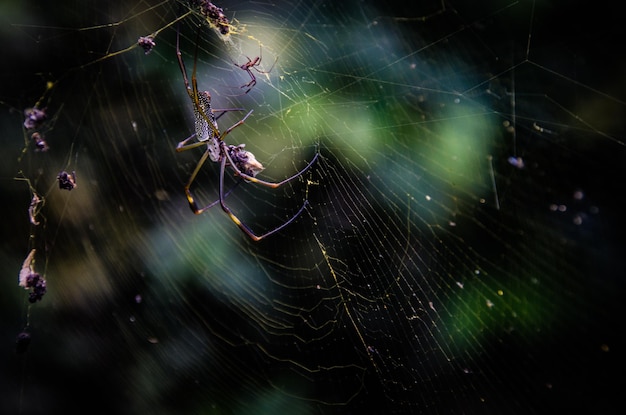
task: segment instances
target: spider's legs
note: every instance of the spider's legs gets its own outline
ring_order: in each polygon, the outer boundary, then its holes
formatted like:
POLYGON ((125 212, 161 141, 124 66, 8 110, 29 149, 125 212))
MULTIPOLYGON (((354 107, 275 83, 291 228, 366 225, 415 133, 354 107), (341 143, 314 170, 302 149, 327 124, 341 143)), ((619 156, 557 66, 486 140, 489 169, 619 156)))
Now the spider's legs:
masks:
POLYGON ((224 183, 224 177, 226 165, 226 158, 223 158, 221 162, 220 169, 219 196, 219 202, 223 211, 228 214, 231 220, 251 239, 256 242, 281 230, 290 224, 303 212, 309 202, 307 200, 296 214, 287 221, 273 230, 261 235, 257 235, 231 211, 225 202, 225 198, 228 194, 224 195, 223 191, 224 183))
POLYGON ((229 108, 227 109, 211 109, 212 113, 215 114, 220 114, 214 117, 216 121, 223 116, 226 112, 235 111, 242 111, 246 109, 244 108, 229 108))
POLYGON ((264 74, 269 74, 273 69, 278 59, 277 55, 271 67, 267 70, 259 70, 258 67, 261 63, 262 59, 262 47, 260 44, 260 52, 258 60, 252 67, 253 68, 259 73, 264 74))
POLYGON ((239 64, 233 61, 233 64, 237 67, 243 70, 247 73, 250 78, 249 82, 239 87, 242 89, 246 90, 240 95, 244 95, 250 92, 257 83, 256 77, 252 71, 252 69, 261 74, 269 74, 272 70, 278 60, 278 56, 268 71, 258 69, 258 68, 262 61, 262 46, 263 45, 259 44, 259 48, 260 52, 258 56, 251 60, 250 57, 246 56, 247 62, 242 64, 239 64))
MULTIPOLYGON (((195 214, 200 214, 206 210, 214 205, 215 203, 201 209, 198 208, 196 202, 191 193, 190 188, 196 177, 201 168, 206 161, 210 153, 208 149, 206 150, 202 156, 184 188, 187 199, 191 209, 195 214)), ((191 148, 189 146, 184 149, 191 148)), ((205 144, 204 142, 200 144, 205 144)))
POLYGON ((300 176, 308 170, 316 161, 319 155, 318 151, 311 161, 301 170, 297 173, 290 177, 279 182, 268 182, 246 174, 240 171, 236 166, 229 154, 225 150, 226 157, 227 157, 231 167, 235 170, 236 175, 241 177, 247 181, 265 186, 271 188, 277 188, 286 183, 300 176))
POLYGON ((219 198, 218 200, 224 212, 228 214, 231 220, 245 233, 252 239, 256 242, 262 238, 257 237, 252 231, 235 216, 225 203, 224 198, 223 192, 224 182, 224 173, 226 165, 226 158, 223 158, 220 164, 220 170, 219 193, 219 198))
MULTIPOLYGON (((247 181, 263 185, 272 188, 276 188, 298 177, 308 170, 318 158, 320 152, 316 152, 315 156, 307 166, 294 175, 280 182, 270 182, 264 181, 243 173, 237 167, 227 150, 222 152, 227 156, 222 159, 220 170, 220 181, 219 185, 220 191, 220 196, 219 200, 222 208, 229 216, 234 223, 249 237, 254 241, 258 241, 279 231, 290 224, 299 217, 309 203, 306 199, 298 211, 288 220, 276 228, 262 235, 258 236, 246 225, 235 216, 225 203, 223 194, 224 172, 226 165, 226 160, 239 177, 247 181)), ((226 145, 222 142, 222 148, 226 145)))
MULTIPOLYGON (((220 141, 224 141, 225 136, 231 132, 234 129, 239 126, 243 124, 248 117, 250 116, 253 111, 254 110, 250 110, 242 119, 230 127, 218 136, 220 141)), ((227 154, 226 150, 223 152, 227 154)))
POLYGON ((206 145, 206 143, 201 141, 197 141, 197 142, 191 144, 187 144, 189 141, 196 137, 196 133, 194 133, 184 140, 178 143, 176 147, 176 151, 179 152, 185 151, 194 148, 198 147, 202 145, 206 145))
POLYGON ((198 86, 197 83, 197 70, 198 48, 200 39, 201 25, 199 25, 196 33, 196 37, 193 66, 191 80, 191 88, 190 88, 181 54, 178 48, 178 36, 177 39, 177 52, 180 66, 183 73, 186 89, 193 103, 194 108, 206 124, 213 132, 213 137, 219 137, 219 132, 216 127, 215 122, 214 111, 211 110, 210 105, 210 95, 207 91, 203 92, 202 103, 200 102, 198 86), (205 112, 211 111, 211 116, 205 112))
MULTIPOLYGON (((288 220, 276 228, 262 235, 257 235, 245 224, 235 216, 224 202, 223 187, 225 170, 227 162, 236 173, 240 177, 247 181, 263 185, 272 188, 276 188, 298 177, 308 170, 318 158, 320 152, 316 152, 315 156, 307 166, 294 175, 280 182, 275 183, 264 181, 243 173, 237 168, 228 151, 223 151, 226 157, 223 158, 220 166, 219 201, 222 208, 229 216, 234 223, 249 237, 254 241, 258 241, 279 231, 293 222, 304 210, 308 204, 308 200, 306 200, 298 211, 288 220)), ((226 145, 221 142, 222 148, 226 145)), ((231 129, 235 127, 234 125, 231 129)))
POLYGON ((180 49, 180 21, 177 26, 176 45, 176 53, 179 65, 179 67, 183 76, 184 83, 186 87, 187 91, 188 90, 190 89, 185 66, 180 49))
MULTIPOLYGON (((220 196, 218 200, 209 204, 202 208, 199 208, 190 190, 191 186, 200 170, 211 153, 208 148, 199 160, 184 189, 191 209, 196 214, 200 214, 223 200, 225 196, 223 196, 223 171, 221 172, 220 187, 220 196)), ((201 141, 190 144, 186 143, 195 136, 193 135, 178 144, 176 151, 180 152, 207 144, 205 141, 201 141)), ((227 134, 237 127, 243 124, 253 111, 252 109, 245 117, 226 130, 220 135, 217 136, 221 142, 227 134)), ((222 164, 225 164, 227 158, 222 156, 222 164)), ((228 155, 227 151, 222 150, 221 152, 228 155)), ((231 193, 233 187, 226 195, 231 193)), ((228 156, 228 160, 232 161, 228 156)), ((220 110, 225 111, 229 110, 220 110)))
MULTIPOLYGON (((201 214, 205 211, 220 203, 220 199, 216 200, 201 208, 198 208, 195 200, 191 192, 190 188, 202 166, 206 161, 209 152, 207 150, 199 161, 190 178, 184 189, 191 209, 195 214, 201 214)), ((239 180, 223 195, 224 200, 243 180, 239 180)), ((192 147, 187 147, 178 151, 182 151, 192 147)))

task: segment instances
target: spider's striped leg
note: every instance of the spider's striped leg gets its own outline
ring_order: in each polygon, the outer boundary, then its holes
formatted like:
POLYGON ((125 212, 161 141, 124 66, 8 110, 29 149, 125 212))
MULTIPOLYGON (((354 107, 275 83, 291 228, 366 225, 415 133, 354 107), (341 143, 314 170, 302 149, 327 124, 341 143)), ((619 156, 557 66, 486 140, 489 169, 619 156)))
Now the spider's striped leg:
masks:
POLYGON ((223 196, 223 187, 225 170, 227 161, 236 173, 245 180, 272 188, 276 188, 285 183, 298 177, 311 167, 318 157, 319 153, 317 153, 309 164, 299 172, 289 178, 277 183, 267 182, 243 173, 237 168, 235 163, 229 153, 225 148, 226 145, 222 141, 221 145, 222 151, 226 156, 222 160, 220 167, 220 198, 219 200, 222 208, 229 216, 234 223, 249 237, 254 241, 258 241, 279 231, 290 224, 299 217, 309 203, 306 199, 298 211, 288 220, 279 226, 268 232, 259 236, 254 233, 251 229, 236 216, 224 202, 225 196, 223 196))
POLYGON ((197 142, 191 144, 187 144, 189 141, 196 137, 196 133, 194 133, 184 140, 178 143, 176 147, 176 151, 179 152, 185 151, 191 149, 198 147, 202 145, 206 145, 206 143, 201 141, 197 141, 197 142))
POLYGON ((254 234, 250 228, 238 219, 232 212, 225 203, 225 197, 223 193, 224 181, 224 173, 226 165, 226 158, 222 158, 220 165, 220 171, 219 194, 219 198, 218 200, 224 212, 228 214, 231 220, 250 238, 255 241, 259 241, 261 238, 254 234))
POLYGON ((270 182, 262 180, 250 175, 244 173, 239 170, 228 153, 229 152, 225 152, 231 167, 235 170, 236 175, 241 177, 247 181, 265 186, 271 188, 277 188, 286 183, 300 176, 308 170, 316 161, 320 153, 316 153, 313 159, 301 170, 297 173, 290 177, 279 182, 270 182))
POLYGON ((232 212, 225 202, 225 198, 228 194, 224 195, 223 193, 224 177, 226 165, 226 158, 223 158, 221 162, 220 169, 219 198, 220 205, 224 212, 227 213, 230 218, 249 238, 256 242, 261 240, 273 234, 278 232, 293 222, 304 210, 308 203, 308 201, 306 201, 296 214, 283 224, 264 234, 260 235, 256 234, 232 212))
MULTIPOLYGON (((189 204, 192 211, 196 214, 201 214, 205 211, 220 203, 220 199, 218 199, 201 208, 198 208, 196 201, 190 189, 192 184, 195 180, 197 174, 207 158, 208 151, 206 151, 203 156, 198 163, 187 184, 185 187, 185 191, 187 198, 189 204)), ((223 199, 229 196, 238 186, 243 180, 239 180, 223 195, 223 199)), ((220 187, 220 197, 222 192, 220 187)))
POLYGON ((246 109, 244 108, 230 108, 226 109, 211 109, 211 112, 214 114, 218 114, 219 112, 219 115, 215 116, 215 119, 216 121, 221 117, 227 112, 234 111, 243 111, 246 109))

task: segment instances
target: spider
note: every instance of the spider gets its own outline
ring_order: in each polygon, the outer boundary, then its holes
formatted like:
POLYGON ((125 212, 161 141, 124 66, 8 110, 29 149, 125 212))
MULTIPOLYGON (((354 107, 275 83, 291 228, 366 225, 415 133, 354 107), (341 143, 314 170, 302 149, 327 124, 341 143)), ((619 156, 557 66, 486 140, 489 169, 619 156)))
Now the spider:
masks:
POLYGON ((234 65, 243 70, 247 72, 251 79, 251 81, 245 84, 240 87, 242 89, 247 88, 245 92, 242 95, 249 93, 251 89, 255 86, 257 82, 254 73, 250 70, 253 69, 261 74, 269 74, 272 70, 278 60, 278 56, 268 71, 263 71, 256 68, 261 64, 262 58, 262 48, 260 44, 260 55, 252 59, 246 56, 247 62, 240 65, 234 62, 233 61, 234 65))
POLYGON ((243 124, 253 111, 248 112, 242 119, 221 133, 216 122, 225 113, 229 111, 237 111, 242 109, 211 109, 211 97, 208 91, 198 91, 196 74, 198 45, 200 30, 198 27, 194 56, 194 61, 190 85, 180 49, 180 30, 177 29, 176 52, 185 87, 193 106, 195 121, 195 133, 186 139, 178 143, 175 151, 180 152, 206 145, 206 150, 197 164, 184 188, 188 202, 194 214, 200 214, 219 203, 222 209, 237 226, 253 241, 258 241, 279 231, 294 221, 304 210, 308 202, 306 200, 300 209, 288 220, 279 226, 259 236, 254 232, 234 214, 224 201, 232 189, 224 195, 224 179, 226 167, 230 167, 243 181, 250 182, 272 188, 276 188, 300 176, 314 164, 319 154, 317 152, 311 161, 301 170, 292 176, 279 182, 269 182, 255 178, 264 168, 251 152, 245 150, 245 144, 235 145, 226 144, 224 139, 231 131, 243 124), (198 173, 208 158, 212 161, 220 164, 219 193, 219 199, 199 209, 190 189, 198 173), (195 136, 196 142, 188 144, 195 136))

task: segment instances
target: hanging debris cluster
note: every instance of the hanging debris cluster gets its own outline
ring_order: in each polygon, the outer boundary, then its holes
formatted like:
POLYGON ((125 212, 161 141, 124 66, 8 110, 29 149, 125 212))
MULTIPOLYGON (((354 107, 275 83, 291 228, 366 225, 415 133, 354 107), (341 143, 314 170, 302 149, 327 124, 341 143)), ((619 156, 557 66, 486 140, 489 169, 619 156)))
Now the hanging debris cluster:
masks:
POLYGON ((33 108, 29 108, 24 111, 25 118, 24 127, 29 130, 39 128, 47 118, 47 115, 44 109, 33 108))
POLYGON ((29 302, 34 303, 41 300, 43 296, 47 291, 46 286, 46 280, 37 273, 30 273, 26 278, 26 288, 33 290, 29 294, 29 302))
POLYGON ((227 35, 230 31, 230 23, 228 19, 224 13, 223 9, 213 4, 212 2, 203 0, 192 0, 191 2, 193 6, 198 6, 201 14, 206 17, 209 22, 217 28, 219 32, 223 35, 227 35))
POLYGON ((65 171, 62 171, 58 174, 57 179, 59 183, 59 187, 60 189, 64 189, 70 191, 76 187, 76 176, 75 172, 69 173, 65 171))
POLYGON ((46 141, 44 139, 42 135, 38 132, 34 132, 33 134, 32 132, 31 138, 33 141, 35 145, 35 151, 40 151, 44 152, 48 150, 49 148, 46 141))
POLYGON ((25 260, 19 274, 19 286, 23 287, 26 290, 30 290, 29 297, 29 302, 34 303, 41 300, 47 291, 45 279, 38 273, 34 269, 34 262, 35 248, 29 254, 25 260))
POLYGON ((155 43, 153 36, 140 36, 138 40, 138 45, 143 48, 145 55, 148 55, 153 49, 156 45, 156 41, 155 43))
MULTIPOLYGON (((33 108, 29 108, 24 111, 25 119, 23 125, 28 130, 38 130, 43 124, 47 118, 47 115, 45 109, 40 109, 35 107, 33 108)), ((33 131, 31 134, 31 138, 35 145, 35 151, 39 151, 44 152, 49 149, 47 143, 44 138, 43 134, 38 131, 33 131)))

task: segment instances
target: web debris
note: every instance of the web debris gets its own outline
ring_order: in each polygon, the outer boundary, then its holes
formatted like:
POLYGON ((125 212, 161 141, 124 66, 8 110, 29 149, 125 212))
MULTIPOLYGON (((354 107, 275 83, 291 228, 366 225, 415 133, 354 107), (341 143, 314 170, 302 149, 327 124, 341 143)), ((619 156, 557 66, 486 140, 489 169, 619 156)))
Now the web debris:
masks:
POLYGON ((59 188, 70 191, 76 187, 76 173, 73 171, 71 174, 65 171, 62 171, 58 174, 57 179, 59 183, 59 188))
POLYGON ((29 108, 24 111, 25 119, 24 124, 23 122, 24 127, 28 130, 35 129, 39 128, 47 118, 47 115, 45 109, 39 109, 35 107, 33 108, 29 108))
POLYGON ((144 52, 145 55, 151 54, 150 53, 156 45, 156 43, 153 36, 140 36, 138 40, 138 45, 143 48, 144 52))
POLYGON ((46 291, 46 280, 39 273, 35 272, 34 265, 34 258, 36 250, 32 249, 24 261, 19 274, 19 286, 23 287, 26 290, 32 290, 29 295, 29 302, 34 303, 41 300, 46 291))
POLYGON ((31 202, 29 206, 28 211, 30 223, 36 226, 40 224, 36 217, 45 203, 45 199, 38 196, 37 193, 33 193, 33 198, 32 196, 31 202))
POLYGON ((226 35, 230 33, 230 27, 231 25, 228 19, 224 13, 223 9, 215 5, 209 1, 200 0, 198 1, 192 1, 192 4, 199 6, 200 12, 202 15, 206 17, 208 22, 216 28, 222 35, 226 35))

